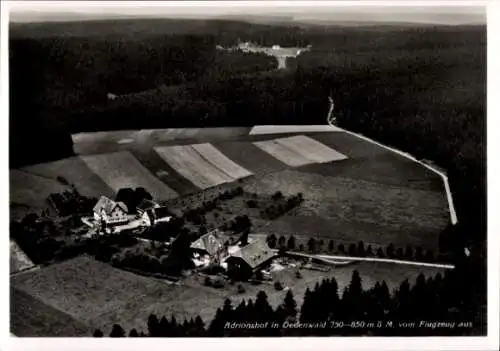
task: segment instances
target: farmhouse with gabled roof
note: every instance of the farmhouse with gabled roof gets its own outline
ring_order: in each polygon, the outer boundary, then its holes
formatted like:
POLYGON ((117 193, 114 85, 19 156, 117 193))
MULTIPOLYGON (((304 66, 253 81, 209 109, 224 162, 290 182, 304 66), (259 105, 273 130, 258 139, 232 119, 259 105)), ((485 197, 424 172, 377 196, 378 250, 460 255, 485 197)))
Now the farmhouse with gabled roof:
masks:
POLYGON ((264 240, 257 240, 231 253, 229 257, 225 261, 228 266, 228 270, 236 270, 244 274, 248 274, 248 275, 262 267, 272 259, 276 255, 270 248, 264 240))
POLYGON ((223 247, 224 245, 220 239, 216 230, 203 235, 191 244, 191 249, 207 254, 212 257, 217 255, 223 247))
POLYGON ((126 205, 122 202, 116 202, 110 199, 105 196, 101 196, 101 197, 94 207, 93 209, 94 215, 94 219, 97 221, 104 221, 108 225, 117 225, 127 223, 129 220, 128 213, 128 209, 126 205))

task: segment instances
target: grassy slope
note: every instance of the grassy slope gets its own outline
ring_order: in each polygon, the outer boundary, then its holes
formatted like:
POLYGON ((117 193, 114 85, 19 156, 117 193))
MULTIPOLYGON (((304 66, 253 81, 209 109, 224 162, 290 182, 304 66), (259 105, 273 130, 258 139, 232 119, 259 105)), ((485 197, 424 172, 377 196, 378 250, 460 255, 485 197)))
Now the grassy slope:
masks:
POLYGON ((60 176, 64 177, 69 183, 74 185, 81 194, 85 196, 100 197, 101 195, 110 196, 108 197, 114 196, 114 191, 106 185, 107 184, 88 168, 84 162, 78 157, 73 157, 68 159, 26 167, 23 169, 31 173, 40 175, 57 181, 56 177, 60 176))
POLYGON ((449 223, 446 200, 444 193, 384 185, 355 179, 325 176, 297 171, 286 170, 281 172, 269 174, 258 179, 251 179, 245 184, 246 189, 253 192, 271 194, 278 190, 286 194, 302 192, 306 201, 301 207, 293 212, 292 216, 299 216, 303 222, 299 224, 289 216, 271 225, 272 229, 294 235, 317 235, 328 236, 334 239, 357 241, 361 240, 386 246, 391 240, 407 244, 429 246, 435 250, 438 234, 449 223), (401 236, 402 231, 405 235, 401 236))
POLYGON ((35 212, 40 212, 49 206, 45 201, 50 193, 61 193, 66 190, 70 190, 70 188, 60 183, 53 179, 40 176, 20 170, 10 170, 10 214, 11 218, 20 218, 30 211, 35 212))
POLYGON ((13 334, 19 337, 38 337, 42 336, 63 337, 91 336, 91 329, 84 324, 76 320, 67 314, 55 308, 48 305, 24 292, 14 288, 10 288, 10 329, 13 334))
MULTIPOLYGON (((151 312, 159 316, 175 314, 178 319, 200 314, 206 323, 213 317, 217 308, 221 306, 226 297, 231 298, 234 306, 242 299, 254 298, 258 290, 266 290, 270 303, 275 306, 281 302, 285 295, 284 291, 276 291, 272 285, 253 286, 245 283, 247 291, 242 294, 236 294, 236 286, 228 286, 222 290, 218 290, 202 286, 203 279, 195 276, 188 278, 184 286, 167 285, 154 279, 142 277, 115 269, 107 265, 84 257, 80 257, 63 263, 17 276, 11 279, 11 285, 22 294, 12 300, 13 310, 18 311, 33 306, 39 309, 36 319, 16 319, 16 329, 22 333, 37 333, 37 335, 53 335, 58 331, 53 327, 46 329, 35 329, 39 320, 52 320, 59 317, 61 312, 48 306, 53 306, 92 328, 100 328, 107 331, 113 323, 119 323, 127 330, 134 328, 146 330, 147 318, 151 312), (27 292, 37 299, 26 297, 27 292), (41 306, 38 299, 47 304, 41 306)), ((299 280, 289 271, 278 272, 275 277, 294 290, 297 302, 301 304, 305 287, 313 287, 315 283, 323 278, 334 276, 337 280, 341 289, 347 285, 355 268, 360 272, 365 287, 370 287, 375 281, 385 279, 391 289, 396 288, 406 277, 413 283, 419 273, 432 275, 443 270, 431 268, 417 268, 387 264, 360 263, 354 265, 336 268, 328 273, 309 271, 303 271, 304 278, 299 280)), ((76 326, 74 320, 64 316, 65 326, 69 328, 76 326)))

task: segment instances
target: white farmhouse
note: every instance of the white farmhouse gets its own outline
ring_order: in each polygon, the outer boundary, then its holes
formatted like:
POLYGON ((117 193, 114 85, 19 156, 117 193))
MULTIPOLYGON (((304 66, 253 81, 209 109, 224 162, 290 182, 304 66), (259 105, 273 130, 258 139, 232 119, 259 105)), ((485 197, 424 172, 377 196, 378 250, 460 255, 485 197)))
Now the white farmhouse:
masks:
POLYGON ((116 202, 102 195, 101 197, 93 209, 94 214, 94 218, 96 222, 104 222, 106 225, 113 226, 125 224, 129 222, 128 209, 126 205, 122 202, 116 202))

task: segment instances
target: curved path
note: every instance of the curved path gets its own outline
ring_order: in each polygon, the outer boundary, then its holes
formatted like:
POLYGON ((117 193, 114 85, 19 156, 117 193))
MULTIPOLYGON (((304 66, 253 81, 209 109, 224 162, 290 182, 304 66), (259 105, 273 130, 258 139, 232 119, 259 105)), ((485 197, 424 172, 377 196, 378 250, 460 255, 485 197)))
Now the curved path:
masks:
MULTIPOLYGON (((422 262, 401 260, 394 259, 378 258, 361 257, 349 256, 327 255, 315 254, 309 254, 300 252, 288 251, 288 253, 308 258, 317 258, 326 260, 328 262, 328 260, 338 260, 342 262, 349 261, 356 261, 375 262, 390 263, 397 264, 418 266, 425 267, 429 267, 449 269, 455 269, 454 265, 422 262)), ((273 252, 278 252, 278 249, 272 249, 273 252)), ((329 263, 337 263, 331 261, 329 263)))

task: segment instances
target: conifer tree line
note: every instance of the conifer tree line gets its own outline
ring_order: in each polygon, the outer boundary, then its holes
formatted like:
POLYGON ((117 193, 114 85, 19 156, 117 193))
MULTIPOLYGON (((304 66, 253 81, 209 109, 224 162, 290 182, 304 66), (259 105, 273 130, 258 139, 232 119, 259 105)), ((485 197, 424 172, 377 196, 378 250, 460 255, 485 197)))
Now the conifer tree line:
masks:
POLYGON ((485 302, 481 297, 482 286, 481 269, 480 265, 469 261, 456 264, 455 269, 427 277, 420 273, 413 285, 406 279, 392 292, 385 281, 377 282, 370 289, 363 289, 362 278, 357 270, 353 271, 351 282, 341 291, 334 276, 317 283, 313 289, 306 289, 302 306, 298 306, 292 291, 288 290, 281 304, 274 308, 269 304, 267 294, 263 291, 259 292, 254 300, 244 300, 235 306, 229 298, 225 300, 223 306, 218 308, 212 321, 206 325, 199 316, 191 320, 177 321, 175 316, 159 318, 155 315, 149 315, 146 332, 131 329, 128 333, 120 325, 114 324, 106 336, 102 330, 96 330, 93 336, 127 337, 233 337, 266 336, 436 336, 481 335, 485 333, 485 316, 480 313, 480 309, 485 302))

